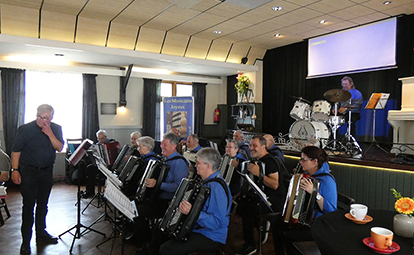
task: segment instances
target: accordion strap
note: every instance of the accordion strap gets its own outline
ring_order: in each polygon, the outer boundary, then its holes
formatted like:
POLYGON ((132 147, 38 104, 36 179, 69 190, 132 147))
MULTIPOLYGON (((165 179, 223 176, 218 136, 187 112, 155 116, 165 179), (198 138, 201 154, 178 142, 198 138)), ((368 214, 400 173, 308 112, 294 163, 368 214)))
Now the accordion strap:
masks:
POLYGON ((203 182, 203 184, 208 184, 206 183, 212 182, 214 181, 220 183, 223 188, 226 194, 227 198, 227 209, 229 206, 229 194, 228 190, 227 185, 223 179, 215 177, 216 178, 209 179, 203 182))

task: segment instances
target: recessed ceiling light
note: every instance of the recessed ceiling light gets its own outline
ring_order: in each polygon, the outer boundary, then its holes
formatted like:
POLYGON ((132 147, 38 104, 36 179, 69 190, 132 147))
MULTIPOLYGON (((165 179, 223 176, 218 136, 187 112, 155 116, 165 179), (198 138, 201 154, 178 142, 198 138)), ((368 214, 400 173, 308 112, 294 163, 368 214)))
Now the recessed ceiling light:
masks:
POLYGON ((221 31, 217 30, 216 30, 212 32, 216 34, 221 34, 221 31))
POLYGON ((277 38, 281 36, 281 34, 277 33, 279 34, 275 34, 274 37, 277 38))
POLYGON ((326 20, 322 20, 318 23, 322 24, 326 23, 326 20))
POLYGON ((282 7, 280 6, 276 6, 272 7, 273 12, 274 11, 278 11, 282 10, 282 7))
POLYGON ((55 56, 58 57, 62 57, 66 55, 60 53, 56 53, 55 56))
POLYGON ((388 5, 392 3, 391 1, 387 1, 383 2, 384 5, 388 5))

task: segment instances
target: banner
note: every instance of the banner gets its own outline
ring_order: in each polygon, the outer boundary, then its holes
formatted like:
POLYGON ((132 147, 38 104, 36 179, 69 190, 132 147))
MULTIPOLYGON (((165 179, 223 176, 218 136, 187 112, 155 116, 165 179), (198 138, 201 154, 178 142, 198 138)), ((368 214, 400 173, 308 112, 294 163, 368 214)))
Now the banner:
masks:
POLYGON ((173 132, 185 139, 191 134, 193 134, 194 128, 194 97, 166 97, 163 99, 164 119, 164 133, 173 132))

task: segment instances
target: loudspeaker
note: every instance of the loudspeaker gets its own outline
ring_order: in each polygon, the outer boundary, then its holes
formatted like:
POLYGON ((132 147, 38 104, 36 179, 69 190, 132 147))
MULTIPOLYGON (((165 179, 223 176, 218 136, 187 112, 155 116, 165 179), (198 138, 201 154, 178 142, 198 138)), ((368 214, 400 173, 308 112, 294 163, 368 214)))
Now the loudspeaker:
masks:
POLYGON ((248 58, 247 57, 243 57, 241 60, 241 64, 246 64, 248 62, 248 58))

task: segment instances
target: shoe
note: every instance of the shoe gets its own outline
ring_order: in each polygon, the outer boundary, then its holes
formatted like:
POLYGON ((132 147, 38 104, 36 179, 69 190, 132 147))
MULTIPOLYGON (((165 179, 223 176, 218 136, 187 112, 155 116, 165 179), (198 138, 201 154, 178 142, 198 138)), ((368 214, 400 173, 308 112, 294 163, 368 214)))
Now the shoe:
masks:
POLYGON ((261 244, 265 244, 268 238, 268 234, 270 229, 270 223, 269 221, 265 221, 261 227, 260 226, 261 236, 261 244))
POLYGON ((58 242, 58 238, 56 237, 51 235, 45 231, 45 232, 41 234, 37 234, 36 237, 36 242, 40 243, 51 244, 57 244, 58 242))
POLYGON ((90 198, 91 198, 96 194, 92 191, 84 190, 86 191, 82 191, 81 193, 81 197, 85 199, 90 198))
POLYGON ((28 244, 22 243, 21 247, 20 248, 20 254, 29 254, 31 253, 30 244, 28 244))
POLYGON ((251 255, 255 253, 256 253, 256 249, 255 247, 250 245, 244 244, 242 248, 238 251, 237 250, 236 255, 251 255))

